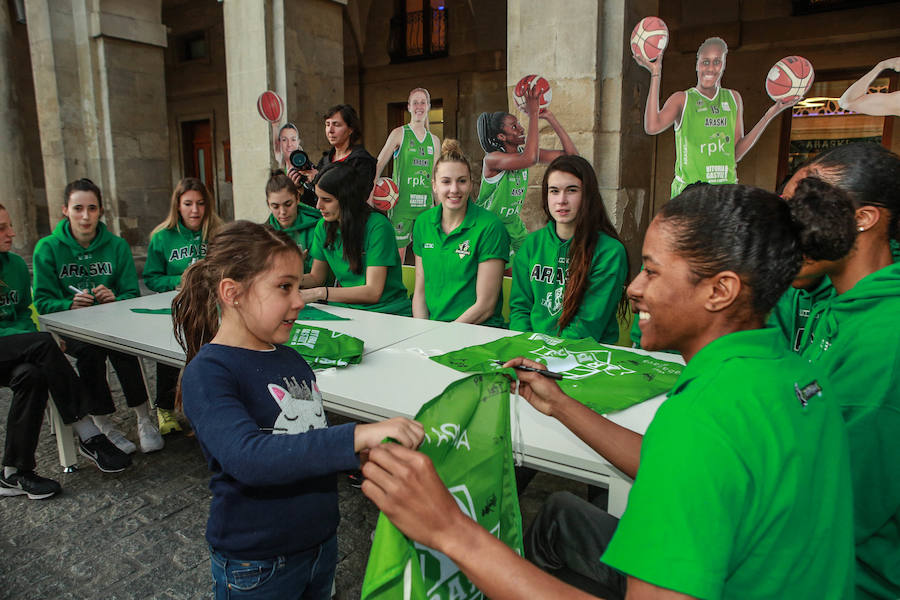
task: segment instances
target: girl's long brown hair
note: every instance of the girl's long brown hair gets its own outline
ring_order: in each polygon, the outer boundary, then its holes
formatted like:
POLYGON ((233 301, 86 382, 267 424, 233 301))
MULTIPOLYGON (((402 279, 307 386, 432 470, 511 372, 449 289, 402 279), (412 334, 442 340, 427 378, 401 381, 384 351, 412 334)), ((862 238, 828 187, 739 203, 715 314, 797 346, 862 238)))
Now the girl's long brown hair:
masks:
MULTIPOLYGON (((575 175, 582 183, 582 197, 581 204, 576 216, 575 231, 569 244, 568 255, 569 261, 567 278, 564 289, 563 306, 558 322, 559 333, 572 322, 581 306, 588 287, 593 255, 601 232, 621 242, 620 238, 606 212, 599 189, 599 185, 594 171, 588 160, 576 155, 562 155, 553 160, 545 171, 542 182, 542 196, 544 212, 548 220, 553 220, 548 205, 548 180, 551 173, 559 171, 575 175)), ((621 317, 625 314, 627 300, 624 288, 618 302, 617 314, 621 317)))
MULTIPOLYGON (((172 319, 176 340, 185 352, 187 364, 195 357, 201 346, 212 340, 218 330, 220 309, 218 295, 218 283, 227 278, 249 285, 260 274, 267 270, 276 256, 292 252, 301 256, 299 247, 285 233, 277 231, 268 226, 241 220, 225 225, 210 240, 206 257, 190 266, 183 274, 182 287, 172 302, 172 319)), ((181 384, 179 380, 176 396, 176 407, 181 407, 181 384)))

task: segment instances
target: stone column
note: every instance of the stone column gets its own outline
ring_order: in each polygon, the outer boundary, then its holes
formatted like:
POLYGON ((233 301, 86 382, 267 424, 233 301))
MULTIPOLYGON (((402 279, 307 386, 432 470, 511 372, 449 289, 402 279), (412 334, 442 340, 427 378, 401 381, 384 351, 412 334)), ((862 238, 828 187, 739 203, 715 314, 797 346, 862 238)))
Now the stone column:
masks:
POLYGON ((87 176, 101 187, 107 226, 133 245, 144 245, 166 207, 171 190, 168 175, 169 157, 163 50, 166 45, 166 31, 161 22, 161 0, 148 0, 138 3, 121 0, 33 0, 26 4, 34 81, 51 226, 61 218, 60 204, 67 181, 87 176))
MULTIPOLYGON (((324 134, 323 112, 330 107, 344 102, 343 6, 333 0, 307 0, 303 2, 280 0, 284 7, 284 22, 292 26, 282 28, 284 36, 282 47, 284 51, 283 63, 285 72, 285 99, 288 118, 298 126, 305 149, 313 162, 318 161, 322 151, 330 148, 324 134)), ((370 151, 377 155, 379 148, 372 148, 374 142, 367 146, 370 151)), ((354 106, 358 113, 362 115, 361 106, 354 106)))
MULTIPOLYGON (((628 3, 596 0, 572 0, 563 7, 548 10, 547 5, 523 0, 508 0, 507 79, 511 112, 515 112, 512 96, 512 88, 523 75, 537 73, 549 78, 553 94, 550 108, 567 131, 581 154, 594 165, 607 210, 616 226, 621 230, 631 257, 639 259, 642 231, 647 228, 646 208, 652 169, 652 138, 643 135, 641 117, 646 91, 646 78, 634 62, 627 47, 631 29, 640 18, 655 13, 657 3, 649 0, 636 0, 628 3)), ((530 184, 522 218, 531 231, 545 223, 541 207, 540 184, 545 167, 539 166, 529 170, 530 184)), ((549 125, 541 123, 541 148, 562 148, 549 125)), ((515 113, 522 120, 526 119, 522 113, 515 113)))
POLYGON ((235 217, 261 222, 269 215, 264 201, 264 190, 270 168, 274 166, 271 129, 258 115, 256 105, 258 95, 269 88, 284 98, 287 119, 298 126, 305 149, 314 163, 328 146, 324 136, 322 113, 330 106, 343 101, 343 0, 226 0, 224 11, 228 96, 235 217))
POLYGON ((264 191, 272 159, 271 127, 259 117, 256 104, 259 94, 273 87, 271 52, 269 46, 271 39, 271 0, 229 0, 224 3, 223 12, 226 55, 226 71, 234 208, 235 218, 261 222, 266 218, 267 211, 264 199, 264 191))
POLYGON ((14 249, 19 250, 30 248, 37 240, 34 213, 31 171, 26 150, 22 119, 15 85, 13 57, 11 21, 7 2, 0 2, 0 138, 3 142, 0 148, 0 179, 3 183, 2 202, 12 216, 17 235, 14 241, 14 249))

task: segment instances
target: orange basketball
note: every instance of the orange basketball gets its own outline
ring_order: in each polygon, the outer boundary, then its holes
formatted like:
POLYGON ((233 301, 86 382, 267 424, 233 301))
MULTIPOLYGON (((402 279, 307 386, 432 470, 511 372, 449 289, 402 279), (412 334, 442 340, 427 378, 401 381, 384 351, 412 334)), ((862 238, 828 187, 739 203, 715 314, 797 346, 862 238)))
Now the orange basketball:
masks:
POLYGON ((263 119, 272 123, 278 122, 281 118, 284 111, 284 102, 277 93, 267 90, 258 96, 257 108, 260 115, 263 119))
POLYGON ((669 33, 666 25, 662 19, 654 16, 649 16, 642 19, 633 29, 630 40, 631 44, 631 49, 634 56, 640 55, 652 62, 656 60, 664 50, 667 44, 669 33))
POLYGON ((552 91, 549 83, 546 78, 539 75, 531 74, 520 79, 517 83, 513 91, 514 100, 519 110, 524 111, 526 105, 525 94, 529 89, 534 88, 538 90, 539 94, 539 108, 543 109, 548 106, 552 98, 552 91))
POLYGON ((788 56, 778 61, 770 70, 767 76, 765 84, 768 95, 776 102, 781 100, 788 101, 798 100, 806 94, 814 82, 814 70, 810 62, 802 56, 788 56))
POLYGON ((390 210, 395 206, 399 196, 399 186, 390 178, 384 177, 380 177, 377 182, 374 188, 373 201, 375 208, 386 212, 390 210))

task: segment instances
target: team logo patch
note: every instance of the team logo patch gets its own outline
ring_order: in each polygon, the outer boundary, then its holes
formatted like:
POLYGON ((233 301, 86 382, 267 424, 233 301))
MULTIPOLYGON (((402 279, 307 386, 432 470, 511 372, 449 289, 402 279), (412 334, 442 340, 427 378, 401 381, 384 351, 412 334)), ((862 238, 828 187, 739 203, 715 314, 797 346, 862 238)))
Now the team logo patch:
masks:
POLYGON ((470 249, 470 240, 466 240, 459 245, 459 246, 455 251, 461 260, 471 254, 470 249))
POLYGON ((551 316, 556 316, 561 311, 564 292, 564 287, 557 287, 555 290, 549 291, 541 301, 541 305, 545 307, 551 316))
POLYGON ((722 104, 722 108, 725 112, 726 111, 730 112, 730 104, 727 102, 723 101, 722 104))

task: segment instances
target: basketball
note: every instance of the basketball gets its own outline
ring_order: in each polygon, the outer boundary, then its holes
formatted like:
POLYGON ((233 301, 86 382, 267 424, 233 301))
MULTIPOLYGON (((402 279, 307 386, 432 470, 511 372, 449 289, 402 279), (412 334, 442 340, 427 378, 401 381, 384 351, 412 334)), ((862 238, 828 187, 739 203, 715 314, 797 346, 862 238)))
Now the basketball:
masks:
POLYGON ((375 184, 373 196, 373 205, 378 209, 386 212, 392 209, 395 205, 398 199, 399 193, 399 189, 396 183, 390 178, 384 177, 380 177, 375 184))
POLYGON ((531 74, 520 79, 513 90, 515 104, 520 111, 525 111, 526 103, 525 94, 530 88, 535 88, 540 92, 539 101, 539 108, 543 109, 549 106, 552 96, 552 92, 549 82, 542 76, 531 74))
POLYGON ((806 94, 814 82, 814 69, 808 60, 799 56, 788 56, 778 61, 770 70, 767 76, 765 84, 767 93, 773 101, 793 101, 798 100, 806 94))
POLYGON ((633 29, 630 40, 631 44, 631 49, 634 56, 641 55, 650 62, 654 62, 663 52, 667 44, 669 33, 666 25, 662 19, 654 16, 649 16, 642 19, 633 29))
POLYGON ((277 93, 270 91, 265 91, 258 97, 257 104, 257 108, 260 116, 265 120, 272 123, 278 122, 281 118, 284 111, 284 102, 277 93))

